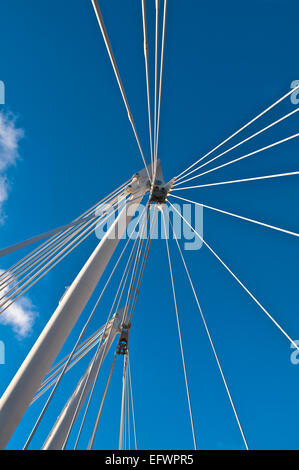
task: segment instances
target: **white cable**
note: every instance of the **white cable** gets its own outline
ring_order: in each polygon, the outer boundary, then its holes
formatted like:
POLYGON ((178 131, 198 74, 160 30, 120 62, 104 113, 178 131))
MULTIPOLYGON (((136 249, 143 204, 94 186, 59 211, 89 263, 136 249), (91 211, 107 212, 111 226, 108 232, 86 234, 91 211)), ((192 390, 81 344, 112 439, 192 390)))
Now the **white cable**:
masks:
MULTIPOLYGON (((28 239, 0 250, 0 257, 1 257, 19 250, 50 237, 69 228, 71 228, 80 224, 82 224, 82 220, 78 220, 51 230, 28 239)), ((90 220, 95 219, 95 216, 90 216, 85 218, 87 219, 85 220, 90 220)))
POLYGON ((160 68, 159 89, 158 105, 157 116, 157 129, 156 133, 155 154, 155 171, 154 175, 156 175, 157 159, 158 152, 159 136, 160 117, 161 103, 161 96, 162 86, 163 72, 164 60, 165 38, 166 25, 167 5, 167 0, 164 0, 164 8, 163 19, 162 36, 161 55, 160 68))
POLYGON ((127 353, 124 357, 123 375, 122 378, 122 393, 121 408, 120 423, 119 444, 119 449, 117 450, 123 450, 124 444, 124 432, 125 428, 124 424, 125 420, 125 397, 127 368, 127 353))
MULTIPOLYGON (((113 324, 111 323, 115 320, 115 315, 110 321, 111 314, 112 312, 110 311, 105 327, 102 338, 104 338, 109 324, 110 327, 108 335, 104 342, 100 341, 98 344, 98 346, 93 358, 88 368, 88 372, 85 378, 83 387, 80 394, 79 400, 73 415, 72 420, 67 431, 65 440, 62 446, 61 450, 65 450, 71 432, 78 415, 82 402, 86 388, 88 382, 90 377, 91 372, 100 352, 102 345, 104 349, 101 359, 100 364, 98 367, 97 372, 93 380, 92 389, 90 393, 90 397, 91 397, 98 378, 99 373, 106 350, 111 337, 113 324)), ((72 397, 76 392, 76 388, 71 396, 72 397)), ((80 379, 83 380, 84 376, 80 379)))
POLYGON ((275 325, 293 345, 295 349, 299 351, 299 347, 294 340, 293 341, 286 332, 279 324, 263 306, 249 290, 231 270, 210 246, 194 228, 190 224, 180 212, 169 202, 171 206, 180 216, 185 222, 205 245, 218 260, 234 278, 241 286, 254 301, 263 311, 270 319, 275 325))
MULTIPOLYGON (((34 266, 42 260, 44 260, 43 262, 48 259, 62 247, 69 243, 72 239, 84 229, 92 219, 99 222, 106 214, 104 213, 100 216, 94 216, 93 218, 87 217, 81 219, 77 219, 80 227, 76 226, 63 232, 54 239, 48 244, 44 246, 41 250, 37 251, 34 255, 29 257, 27 261, 21 263, 18 267, 15 265, 14 269, 7 270, 7 275, 0 284, 1 290, 2 290, 10 284, 13 283, 15 289, 16 285, 15 280, 30 270, 33 272, 32 267, 34 266)), ((120 201, 125 191, 121 190, 122 191, 112 198, 114 199, 109 199, 109 205, 113 206, 120 201)), ((23 280, 28 277, 28 275, 23 278, 23 280)), ((41 266, 41 263, 37 266, 41 266)))
POLYGON ((152 127, 151 109, 150 96, 149 74, 148 57, 148 49, 147 32, 146 9, 145 0, 142 0, 142 19, 143 23, 144 45, 144 50, 145 66, 146 82, 147 94, 148 114, 149 128, 150 148, 151 156, 151 160, 152 176, 154 173, 154 157, 153 150, 152 127))
MULTIPOLYGON (((3 282, 10 274, 14 274, 19 271, 19 268, 27 264, 31 260, 33 259, 61 237, 67 234, 70 230, 69 229, 59 234, 52 237, 34 250, 20 260, 0 275, 1 286, 3 282)), ((100 201, 86 211, 73 221, 78 221, 81 219, 82 224, 85 218, 102 206, 110 202, 112 198, 119 194, 123 191, 125 191, 125 187, 130 180, 126 181, 126 182, 100 201)))
POLYGON ((299 84, 297 87, 293 88, 270 106, 263 111, 233 134, 229 137, 223 141, 206 154, 191 165, 177 176, 177 178, 178 178, 202 160, 208 156, 216 150, 234 137, 254 122, 269 111, 286 98, 297 90, 299 89, 299 84))
POLYGON ((62 250, 40 269, 27 281, 19 288, 9 297, 5 301, 0 304, 1 314, 6 310, 19 298, 23 295, 42 277, 46 274, 71 252, 89 236, 93 233, 94 227, 98 222, 96 221, 91 224, 91 228, 89 227, 80 234, 68 245, 62 250), (79 237, 85 235, 81 239, 79 237), (12 301, 6 305, 10 300, 12 301), (67 252, 70 245, 71 247, 67 252), (52 265, 53 261, 56 261, 52 265), (62 256, 59 258, 60 254, 62 256), (73 247, 72 245, 75 243, 73 247))
MULTIPOLYGON (((72 369, 75 365, 91 351, 101 340, 102 334, 96 336, 95 340, 89 343, 79 351, 74 354, 72 362, 67 366, 65 373, 72 369)), ((49 388, 56 383, 59 377, 57 377, 58 373, 64 368, 62 364, 47 380, 46 379, 37 392, 30 405, 31 405, 41 397, 49 388)))
POLYGON ((176 296, 174 281, 172 267, 168 242, 166 228, 164 212, 162 209, 162 216, 164 228, 166 245, 167 252, 170 272, 171 282, 173 294, 174 303, 176 314, 177 323, 179 338, 182 362, 184 373, 186 390, 189 410, 191 425, 194 445, 194 449, 197 450, 197 447, 195 433, 193 416, 190 397, 188 381, 184 353, 182 338, 178 310, 176 296))
POLYGON ((285 115, 279 119, 255 133, 250 136, 237 144, 233 146, 216 156, 204 163, 198 167, 192 170, 180 178, 177 178, 176 181, 183 179, 185 180, 186 177, 205 166, 224 155, 240 146, 241 145, 249 141, 255 137, 261 134, 267 130, 291 116, 299 111, 299 108, 296 108, 296 109, 289 113, 285 115))
POLYGON ((248 218, 226 211, 213 207, 200 203, 184 198, 178 196, 172 195, 169 196, 174 197, 181 200, 198 205, 202 207, 228 215, 238 218, 245 221, 250 222, 269 228, 297 237, 299 237, 298 233, 287 230, 271 225, 252 219, 248 218))
MULTIPOLYGON (((113 311, 118 311, 119 307, 127 280, 132 261, 131 260, 133 254, 136 246, 137 238, 133 241, 133 245, 118 287, 107 321, 109 320, 111 316, 113 311), (119 296, 118 302, 115 309, 115 304, 117 300, 118 296, 119 296), (120 297, 119 294, 120 290, 121 290, 120 297)), ((102 361, 101 361, 95 378, 92 387, 88 401, 80 427, 77 437, 74 449, 76 450, 83 428, 86 418, 95 387, 100 369, 102 365, 102 361)), ((85 384, 77 407, 72 421, 72 426, 74 422, 75 422, 79 408, 85 389, 86 384, 85 384)), ((134 227, 127 243, 131 240, 131 237, 135 229, 142 219, 145 212, 145 208, 144 208, 134 227)), ((66 439, 65 444, 66 445, 70 431, 66 439)))
MULTIPOLYGON (((155 71, 154 92, 154 159, 156 159, 156 146, 157 126, 157 102, 158 74, 158 36, 159 18, 159 14, 160 0, 155 0, 155 7, 156 11, 155 20, 155 71)), ((154 174, 153 182, 154 184, 155 172, 154 174)), ((155 162, 155 169, 156 167, 156 160, 155 162)))
POLYGON ((220 372, 223 381, 226 389, 227 394, 233 410, 240 432, 244 443, 247 450, 249 450, 248 444, 240 421, 239 417, 232 398, 227 382, 224 375, 223 370, 218 357, 208 326, 200 304, 198 298, 197 294, 196 292, 184 257, 171 221, 169 220, 171 225, 174 236, 178 247, 183 264, 186 272, 197 304, 204 326, 212 349, 220 372))
POLYGON ((234 180, 219 182, 210 183, 206 184, 192 186, 186 187, 172 188, 171 191, 177 191, 187 189, 191 189, 207 187, 214 186, 229 184, 235 183, 239 183, 253 181, 267 179, 289 176, 299 175, 299 171, 285 173, 269 175, 259 177, 255 177, 242 179, 234 180))
MULTIPOLYGON (((97 330, 85 340, 80 343, 76 352, 83 351, 85 347, 91 343, 102 333, 103 329, 103 327, 102 327, 97 330)), ((54 373, 55 374, 58 369, 57 368, 66 361, 69 356, 69 354, 62 359, 58 362, 56 363, 50 368, 48 373, 46 377, 50 376, 48 375, 52 373, 54 373)), ((45 379, 41 386, 38 390, 39 391, 44 384, 45 386, 47 379, 45 379)))
POLYGON ((127 424, 128 432, 127 430, 128 440, 128 450, 130 450, 131 446, 131 435, 130 416, 130 400, 129 387, 129 383, 128 372, 127 375, 127 382, 126 387, 127 405, 127 424))
MULTIPOLYGON (((46 411, 67 369, 74 355, 77 348, 89 325, 99 304, 113 274, 115 269, 114 269, 111 274, 102 291, 96 303, 85 324, 81 331, 73 348, 52 390, 33 428, 25 444, 24 449, 25 450, 27 449, 46 411)), ((117 266, 122 256, 120 256, 115 267, 117 266)), ((122 251, 121 255, 124 253, 122 251)), ((125 247, 126 249, 127 243, 125 247)))
POLYGON ((105 388, 101 403, 98 411, 91 438, 88 445, 88 450, 92 450, 94 443, 94 442, 98 428, 99 423, 102 412, 106 397, 109 386, 114 368, 116 357, 116 352, 115 352, 112 364, 110 371, 105 388))
POLYGON ((134 402, 133 392, 132 383, 131 372, 130 357, 128 352, 128 364, 129 380, 130 388, 131 404, 132 412, 133 428, 134 434, 135 450, 137 450, 138 449, 137 444, 136 425, 135 415, 134 402))
MULTIPOLYGON (((125 311, 124 318, 125 322, 127 321, 128 311, 129 305, 131 300, 132 292, 133 287, 135 283, 137 272, 140 261, 141 254, 144 241, 144 236, 146 232, 147 228, 147 226, 148 218, 143 221, 144 222, 141 233, 139 237, 139 241, 137 249, 133 267, 129 286, 126 300, 125 305, 126 306, 125 311)), ((149 216, 148 205, 147 207, 147 214, 149 218, 149 216)))
POLYGON ((101 31, 106 47, 115 75, 128 115, 129 120, 131 124, 138 146, 143 162, 149 178, 151 181, 151 177, 148 171, 147 165, 145 159, 137 132, 134 121, 124 89, 124 87, 120 75, 113 52, 112 48, 106 28, 104 22, 100 9, 99 5, 97 0, 91 0, 101 31))
POLYGON ((186 183, 186 182, 194 179, 227 166, 234 163, 238 161, 240 161, 251 156, 259 153, 263 151, 271 148, 295 138, 299 137, 299 133, 290 136, 279 141, 277 141, 269 145, 249 153, 243 156, 237 158, 218 166, 199 174, 189 178, 183 181, 181 181, 177 184, 180 185, 186 183))

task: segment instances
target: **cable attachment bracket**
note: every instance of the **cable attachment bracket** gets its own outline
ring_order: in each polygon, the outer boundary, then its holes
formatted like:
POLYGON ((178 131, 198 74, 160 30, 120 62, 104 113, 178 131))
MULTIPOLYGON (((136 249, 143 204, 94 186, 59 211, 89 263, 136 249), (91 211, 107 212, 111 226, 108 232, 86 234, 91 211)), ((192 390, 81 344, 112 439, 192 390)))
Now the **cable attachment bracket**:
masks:
POLYGON ((130 325, 123 325, 121 329, 119 341, 117 347, 117 354, 122 355, 126 355, 128 351, 129 333, 130 325))
POLYGON ((150 203, 164 204, 167 200, 168 195, 170 192, 175 182, 175 178, 165 184, 159 180, 156 179, 155 183, 152 187, 152 189, 150 197, 150 203))

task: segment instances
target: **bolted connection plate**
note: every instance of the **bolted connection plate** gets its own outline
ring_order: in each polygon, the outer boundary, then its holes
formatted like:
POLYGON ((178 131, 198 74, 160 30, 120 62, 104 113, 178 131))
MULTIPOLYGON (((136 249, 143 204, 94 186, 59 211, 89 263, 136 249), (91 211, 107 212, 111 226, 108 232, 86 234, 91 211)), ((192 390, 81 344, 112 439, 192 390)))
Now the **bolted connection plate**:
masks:
POLYGON ((150 198, 150 203, 164 204, 167 200, 167 197, 174 183, 174 180, 169 181, 166 185, 160 181, 156 179, 155 183, 152 188, 150 198))
POLYGON ((151 165, 148 165, 147 168, 144 168, 135 174, 131 182, 127 188, 127 192, 133 195, 140 193, 144 193, 150 190, 150 197, 149 202, 151 203, 164 204, 170 191, 173 186, 175 179, 173 179, 167 183, 165 183, 161 166, 161 163, 159 159, 157 159, 156 171, 156 175, 154 185, 149 178, 149 175, 152 180, 152 170, 151 165))

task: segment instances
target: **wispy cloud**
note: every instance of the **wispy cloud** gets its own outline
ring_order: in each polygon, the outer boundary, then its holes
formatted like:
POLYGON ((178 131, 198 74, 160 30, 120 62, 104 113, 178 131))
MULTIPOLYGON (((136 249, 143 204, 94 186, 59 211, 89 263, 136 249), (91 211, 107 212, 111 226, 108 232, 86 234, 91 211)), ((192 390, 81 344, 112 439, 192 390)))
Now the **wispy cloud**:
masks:
POLYGON ((0 112, 0 221, 3 221, 3 203, 7 200, 10 187, 7 175, 8 168, 15 165, 19 157, 19 143, 24 135, 24 131, 16 126, 16 118, 11 112, 0 112))
MULTIPOLYGON (((10 112, 0 112, 0 223, 3 223, 4 214, 3 213, 3 204, 7 199, 9 194, 10 186, 7 173, 9 168, 16 165, 19 155, 19 143, 24 135, 24 131, 17 127, 15 115, 10 112)), ((23 338, 31 334, 33 326, 37 313, 31 301, 28 297, 24 296, 19 299, 0 315, 0 323, 11 327, 16 334, 18 338, 23 338)), ((9 288, 0 292, 2 297, 7 292, 9 288)), ((0 268, 0 274, 4 272, 0 268)))
MULTIPOLYGON (((35 319, 38 315, 36 310, 31 301, 28 297, 24 296, 15 302, 6 310, 0 315, 0 322, 1 324, 10 326, 19 338, 21 339, 28 336, 32 333, 33 326, 35 319)), ((1 291, 1 297, 5 295, 8 291, 11 286, 1 291)), ((0 275, 5 271, 0 270, 0 275)))

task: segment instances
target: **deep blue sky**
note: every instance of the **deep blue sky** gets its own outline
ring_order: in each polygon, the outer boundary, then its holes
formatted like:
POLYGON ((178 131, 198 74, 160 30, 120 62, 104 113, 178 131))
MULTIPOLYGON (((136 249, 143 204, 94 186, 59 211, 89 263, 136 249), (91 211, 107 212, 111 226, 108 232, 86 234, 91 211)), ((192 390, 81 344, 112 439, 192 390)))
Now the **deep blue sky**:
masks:
MULTIPOLYGON (((110 192, 143 166, 91 5, 88 0, 5 0, 0 5, 0 79, 6 83, 6 108, 18 115, 18 125, 26 131, 20 150, 21 160, 9 173, 11 192, 5 207, 6 220, 1 229, 1 247, 67 222, 110 192)), ((173 177, 289 90, 291 82, 299 78, 297 46, 299 6, 297 0, 264 0, 215 2, 169 0, 159 150, 166 181, 173 177)), ((184 252, 250 446, 256 449, 298 449, 298 408, 296 391, 299 385, 299 367, 291 364, 289 343, 207 249, 196 252, 184 252)), ((137 434, 140 448, 193 448, 164 240, 153 243, 131 335, 131 356, 134 387, 137 434)), ((298 243, 296 238, 205 210, 204 215, 204 237, 294 339, 299 339, 298 298, 298 243)), ((242 441, 175 246, 171 242, 183 336, 199 449, 241 449, 242 441)), ((102 11, 142 143, 149 160, 148 131, 140 1, 101 0, 102 11)), ((298 177, 179 192, 182 196, 299 232, 298 211, 298 177)), ((2 393, 54 310, 61 295, 96 244, 96 237, 50 273, 29 294, 39 313, 31 336, 20 341, 8 327, 0 326, 0 339, 6 343, 6 365, 0 367, 2 393)), ((293 141, 203 178, 202 183, 298 170, 298 143, 293 141)), ((117 448, 120 404, 121 361, 119 360, 109 393, 96 443, 97 448, 117 448)), ((298 115, 229 154, 236 157, 298 132, 298 115)), ((39 449, 65 399, 65 393, 86 365, 86 361, 67 377, 32 446, 39 449)), ((23 445, 41 406, 40 402, 29 410, 8 447, 16 449, 23 445)), ((287 100, 241 135, 247 136, 294 109, 291 100, 287 100)), ((113 293, 113 288, 105 297, 93 326, 101 325, 105 321, 113 293)), ((147 2, 149 31, 154 29, 154 0, 147 2)), ((150 34, 151 68, 153 73, 153 38, 150 34)), ((7 268, 16 258, 2 260, 1 267, 7 268)), ((69 351, 79 328, 79 324, 66 347, 69 351)), ((82 447, 86 446, 88 436, 84 433, 82 447)))

